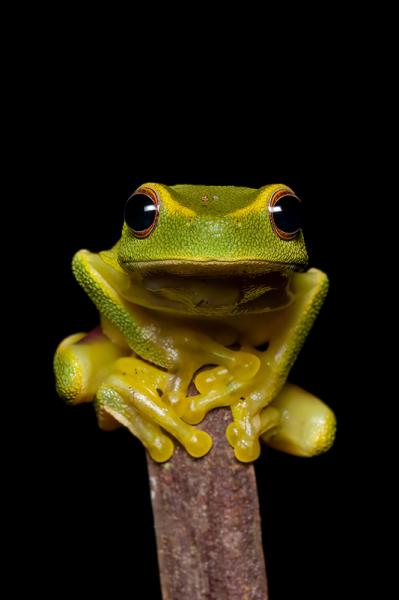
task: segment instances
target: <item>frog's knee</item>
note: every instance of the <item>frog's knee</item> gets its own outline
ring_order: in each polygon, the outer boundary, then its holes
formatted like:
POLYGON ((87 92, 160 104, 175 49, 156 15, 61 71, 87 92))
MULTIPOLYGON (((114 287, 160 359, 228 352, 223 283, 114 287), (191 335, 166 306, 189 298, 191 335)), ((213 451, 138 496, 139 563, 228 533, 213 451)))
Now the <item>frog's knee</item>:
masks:
POLYGON ((54 360, 54 368, 56 380, 56 389, 61 398, 72 404, 92 401, 101 382, 108 373, 113 363, 123 354, 123 350, 111 342, 100 330, 97 329, 90 333, 79 333, 68 337, 58 346, 54 360))
POLYGON ((271 405, 280 412, 280 421, 278 425, 265 433, 262 438, 269 446, 297 456, 310 457, 320 454, 328 450, 334 442, 336 430, 336 419, 332 410, 316 397, 297 386, 290 384, 286 384, 283 389, 271 405))

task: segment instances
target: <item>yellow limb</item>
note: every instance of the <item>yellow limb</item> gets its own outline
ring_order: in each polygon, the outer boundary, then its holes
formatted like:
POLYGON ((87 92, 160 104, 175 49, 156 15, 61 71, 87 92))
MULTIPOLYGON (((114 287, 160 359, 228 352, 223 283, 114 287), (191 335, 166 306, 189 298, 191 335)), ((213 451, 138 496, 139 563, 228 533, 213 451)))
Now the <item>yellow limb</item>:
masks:
MULTIPOLYGON (((229 406, 238 401, 240 395, 240 391, 243 386, 244 382, 242 378, 237 379, 227 368, 222 366, 213 368, 202 372, 197 375, 195 379, 195 384, 199 394, 188 399, 189 402, 183 417, 188 423, 195 424, 201 422, 209 411, 215 408, 229 406)), ((248 356, 248 354, 240 353, 235 352, 244 356, 248 356)))
POLYGON ((111 371, 116 360, 127 352, 113 343, 99 331, 90 334, 82 333, 75 334, 65 339, 57 349, 54 361, 54 366, 56 378, 56 386, 58 394, 65 400, 72 404, 76 404, 93 401, 98 388, 104 379, 111 371))
POLYGON ((279 413, 279 424, 262 434, 262 439, 271 447, 297 456, 308 457, 314 456, 326 451, 333 445, 336 429, 336 421, 334 413, 319 399, 296 385, 286 384, 271 406, 261 413, 262 420, 266 412, 272 408, 279 413))
POLYGON ((98 411, 104 412, 111 416, 114 420, 126 427, 136 437, 142 442, 155 462, 163 462, 169 460, 173 454, 174 448, 174 444, 162 431, 160 427, 153 423, 138 412, 130 403, 130 393, 121 393, 108 383, 104 383, 97 392, 96 403, 98 411))
POLYGON ((237 459, 246 462, 254 460, 258 457, 260 450, 258 438, 261 433, 259 416, 261 412, 279 393, 315 319, 323 302, 328 289, 328 279, 326 275, 317 269, 311 269, 305 273, 297 273, 292 277, 291 288, 294 300, 289 306, 282 310, 270 312, 263 315, 257 315, 257 321, 253 321, 254 332, 249 331, 249 338, 258 329, 262 329, 268 337, 269 347, 265 353, 259 353, 261 365, 258 372, 247 389, 243 390, 242 397, 232 408, 234 422, 228 427, 227 436, 229 442, 235 444, 235 452, 237 459))

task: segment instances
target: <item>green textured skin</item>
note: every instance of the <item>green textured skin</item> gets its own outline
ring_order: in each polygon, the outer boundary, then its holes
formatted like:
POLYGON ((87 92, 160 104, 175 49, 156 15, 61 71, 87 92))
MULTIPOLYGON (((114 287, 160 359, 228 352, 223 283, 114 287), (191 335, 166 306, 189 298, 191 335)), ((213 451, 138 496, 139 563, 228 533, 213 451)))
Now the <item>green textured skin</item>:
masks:
POLYGON ((180 185, 171 187, 150 183, 141 187, 150 187, 157 192, 160 203, 159 221, 153 233, 147 239, 137 239, 125 224, 117 249, 119 262, 124 269, 138 261, 179 260, 212 261, 254 261, 258 260, 302 266, 307 265, 308 257, 302 233, 289 242, 279 239, 273 230, 268 210, 268 203, 273 193, 282 189, 292 192, 286 185, 270 185, 257 190, 248 188, 195 186, 180 185), (207 202, 202 201, 204 197, 208 198, 207 202))

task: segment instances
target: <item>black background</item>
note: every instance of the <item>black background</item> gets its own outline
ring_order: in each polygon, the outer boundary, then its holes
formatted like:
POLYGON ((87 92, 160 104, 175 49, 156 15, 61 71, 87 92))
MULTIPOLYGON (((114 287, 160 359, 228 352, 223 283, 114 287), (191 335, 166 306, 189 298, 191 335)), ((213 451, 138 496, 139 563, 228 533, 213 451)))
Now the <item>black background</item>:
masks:
MULTIPOLYGON (((37 157, 43 168, 38 178, 43 201, 27 208, 34 213, 34 254, 41 257, 39 270, 24 268, 24 280, 31 288, 38 316, 32 326, 33 391, 24 401, 28 437, 16 436, 17 445, 29 440, 24 462, 29 466, 21 482, 26 527, 23 531, 24 546, 33 566, 31 576, 39 590, 54 592, 54 585, 68 593, 96 593, 111 589, 113 597, 160 598, 153 527, 144 452, 139 443, 124 429, 111 434, 98 430, 92 406, 67 407, 55 395, 51 361, 57 344, 68 334, 92 329, 98 321, 95 309, 74 280, 69 265, 74 252, 83 247, 96 251, 110 247, 119 238, 125 199, 139 184, 147 182, 258 186, 280 181, 291 186, 306 204, 306 237, 312 265, 327 271, 332 285, 325 305, 289 378, 317 395, 337 411, 338 429, 336 444, 328 454, 308 460, 287 456, 266 448, 256 464, 271 600, 297 598, 317 599, 338 597, 358 587, 361 574, 357 558, 362 547, 365 527, 360 486, 365 466, 362 418, 373 400, 359 390, 359 368, 356 359, 363 316, 359 313, 357 265, 362 257, 355 239, 360 218, 352 196, 361 194, 363 167, 358 168, 360 142, 357 132, 340 124, 339 119, 320 119, 296 114, 276 122, 272 114, 252 117, 250 108, 243 112, 240 120, 223 106, 218 106, 211 125, 200 111, 186 120, 186 113, 170 119, 170 114, 135 109, 130 119, 123 120, 115 111, 115 122, 88 106, 75 113, 63 112, 54 132, 48 132, 37 157)), ((367 472, 373 477, 373 455, 367 454, 367 472)))

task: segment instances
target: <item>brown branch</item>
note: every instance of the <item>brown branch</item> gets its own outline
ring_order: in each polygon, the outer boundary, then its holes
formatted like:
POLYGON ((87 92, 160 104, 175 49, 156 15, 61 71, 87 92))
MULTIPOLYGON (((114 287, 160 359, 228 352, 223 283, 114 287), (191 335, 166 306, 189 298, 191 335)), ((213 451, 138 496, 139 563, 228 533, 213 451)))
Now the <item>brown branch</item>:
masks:
POLYGON ((169 462, 159 465, 148 458, 148 463, 163 600, 268 600, 267 584, 261 536, 259 508, 254 467, 237 462, 224 434, 231 417, 229 409, 219 409, 210 413, 199 427, 209 432, 214 441, 213 450, 203 459, 193 459, 180 447, 176 448, 173 458, 169 462))

